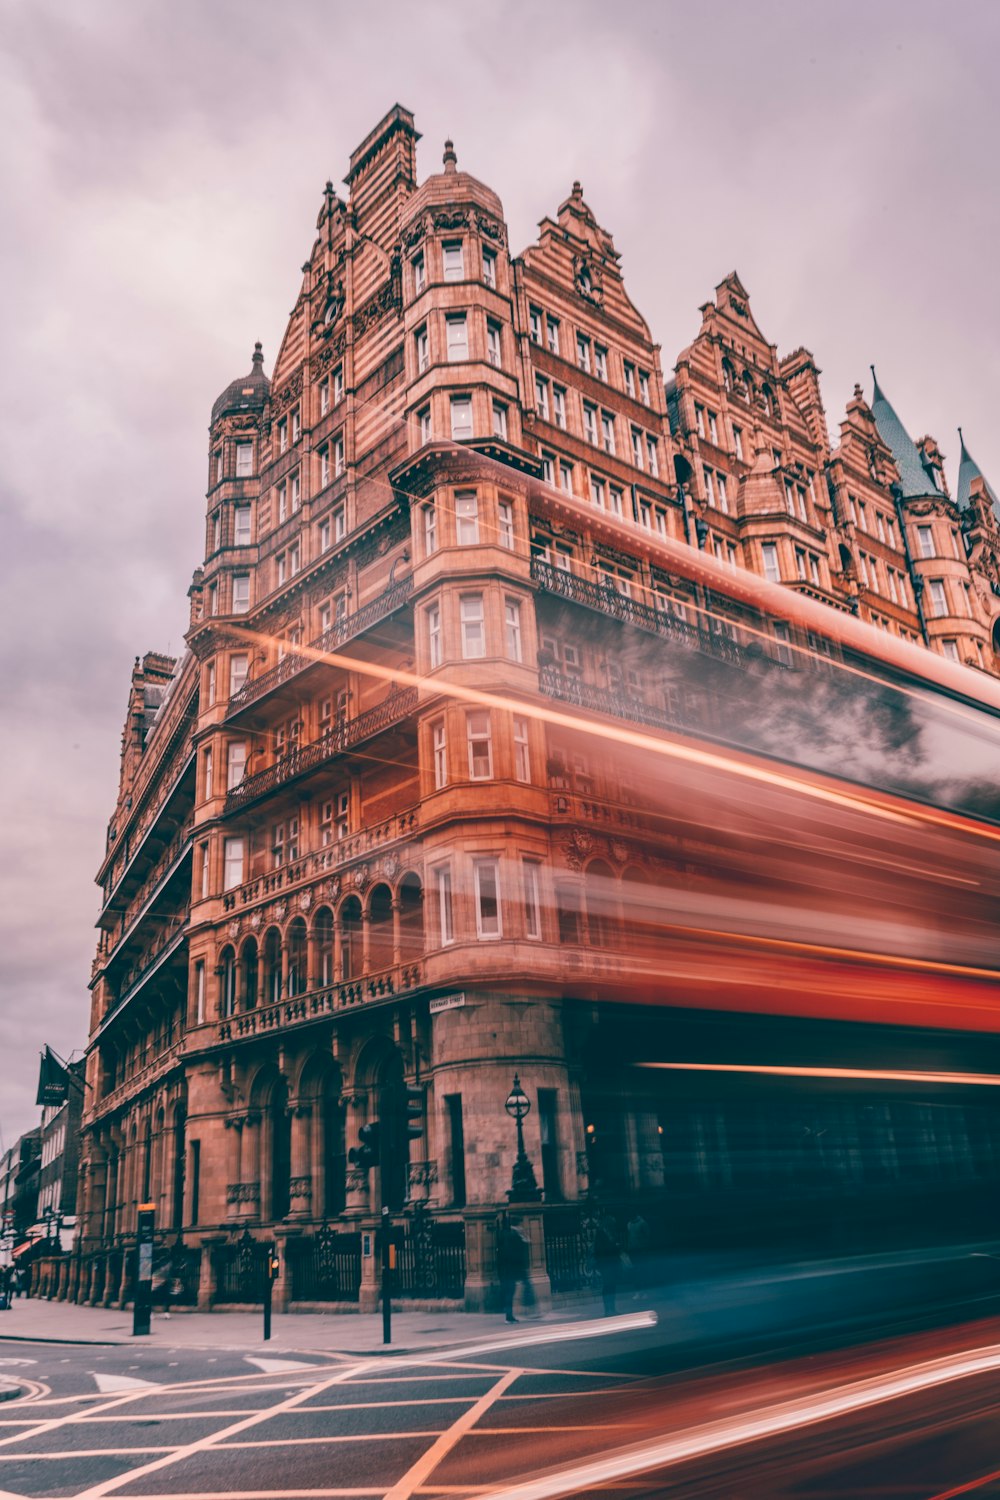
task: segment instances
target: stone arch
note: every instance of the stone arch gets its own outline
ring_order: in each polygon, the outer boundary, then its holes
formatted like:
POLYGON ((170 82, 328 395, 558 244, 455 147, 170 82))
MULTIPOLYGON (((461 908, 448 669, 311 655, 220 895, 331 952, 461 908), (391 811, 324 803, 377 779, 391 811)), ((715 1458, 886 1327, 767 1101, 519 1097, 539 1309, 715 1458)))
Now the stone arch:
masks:
POLYGON ((334 963, 335 944, 334 939, 334 916, 330 906, 324 905, 319 907, 313 916, 313 935, 316 951, 317 972, 315 976, 320 987, 328 986, 335 982, 334 963))
POLYGON ((604 949, 610 945, 617 920, 617 881, 611 867, 602 860, 592 860, 584 869, 584 889, 588 935, 591 946, 604 949))
POLYGON ((780 413, 776 397, 770 383, 764 382, 761 387, 761 402, 765 415, 774 418, 778 417, 780 413))
POLYGON ((369 1039, 363 1046, 355 1062, 354 1074, 355 1086, 365 1090, 369 1103, 368 1119, 378 1119, 383 1153, 379 1179, 382 1195, 382 1205, 394 1211, 401 1208, 406 1199, 409 1155, 409 1141, 406 1126, 403 1090, 405 1071, 403 1055, 389 1037, 380 1036, 369 1039))
POLYGON ((287 992, 289 998, 304 993, 307 987, 307 935, 306 922, 302 916, 295 916, 288 925, 285 936, 285 944, 288 956, 288 969, 287 992))
POLYGON ((345 1107, 342 1095, 342 1076, 340 1068, 327 1053, 317 1052, 306 1058, 299 1077, 298 1101, 309 1107, 309 1157, 311 1169, 312 1210, 315 1217, 332 1218, 343 1212, 346 1204, 347 1163, 345 1128, 345 1107))
POLYGON ((393 959, 394 937, 393 893, 387 884, 380 882, 372 887, 368 897, 369 933, 369 971, 377 972, 391 966, 393 959))
POLYGON ((727 393, 733 393, 736 382, 736 377, 734 368, 731 362, 727 358, 723 358, 721 366, 722 370, 723 386, 727 393))
POLYGON ((254 1009, 258 1003, 260 979, 260 952, 256 936, 249 935, 244 941, 240 949, 239 958, 240 977, 242 990, 242 1007, 245 1011, 254 1009))
POLYGON ((280 930, 272 925, 264 933, 261 944, 261 995, 262 1003, 269 1004, 277 1003, 281 998, 282 988, 282 940, 280 930))
POLYGON ((288 1214, 290 1203, 291 1154, 291 1124, 287 1080, 274 1064, 267 1064, 259 1070, 253 1082, 250 1095, 253 1115, 258 1117, 259 1145, 257 1166, 262 1220, 278 1221, 288 1214))
POLYGON ((744 371, 741 380, 742 393, 744 398, 749 405, 753 404, 755 393, 755 387, 753 378, 749 371, 744 371))
POLYGON ((352 894, 342 902, 338 912, 338 919, 341 931, 341 978, 346 981, 359 976, 362 972, 363 950, 363 918, 361 902, 358 896, 352 894))
POLYGON ((400 954, 402 962, 412 962, 423 956, 424 948, 423 886, 419 876, 415 871, 407 871, 401 877, 398 887, 398 897, 400 912, 399 930, 400 936, 400 954))
POLYGON ((994 619, 991 626, 991 633, 990 640, 991 648, 996 656, 1000 659, 1000 613, 994 619))

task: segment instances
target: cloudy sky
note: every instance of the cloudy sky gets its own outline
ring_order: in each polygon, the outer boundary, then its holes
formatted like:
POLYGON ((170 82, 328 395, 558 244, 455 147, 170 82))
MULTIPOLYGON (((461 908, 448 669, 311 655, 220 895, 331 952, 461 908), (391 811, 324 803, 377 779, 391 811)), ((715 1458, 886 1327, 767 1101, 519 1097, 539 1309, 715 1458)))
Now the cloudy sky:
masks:
POLYGON ((3 288, 0 597, 4 615, 0 936, 0 1131, 5 1146, 33 1122, 38 1048, 49 1041, 66 1056, 85 1041, 97 895, 93 881, 114 796, 129 669, 137 652, 181 649, 191 571, 201 558, 208 412, 220 388, 247 369, 258 337, 270 363, 299 284, 326 178, 340 182, 351 150, 395 101, 414 110, 422 134, 421 175, 438 170, 444 136, 454 136, 460 163, 500 192, 516 250, 580 179, 594 212, 616 238, 630 292, 654 329, 668 367, 699 326, 697 308, 734 266, 748 287, 758 321, 783 352, 806 344, 822 366, 828 414, 834 422, 871 361, 912 434, 934 433, 956 471, 958 423, 985 472, 1000 486, 1000 299, 995 268, 1000 221, 996 191, 1000 9, 988 0, 804 0, 498 3, 345 5, 341 0, 159 0, 0 0, 0 284, 3 288))

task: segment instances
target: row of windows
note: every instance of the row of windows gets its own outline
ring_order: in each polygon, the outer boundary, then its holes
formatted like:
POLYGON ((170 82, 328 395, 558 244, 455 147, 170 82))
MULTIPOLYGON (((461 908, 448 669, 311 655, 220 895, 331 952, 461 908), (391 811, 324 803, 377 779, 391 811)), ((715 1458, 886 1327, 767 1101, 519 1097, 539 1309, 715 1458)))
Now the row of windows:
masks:
MULTIPOLYGON (((575 356, 578 369, 609 384, 609 349, 579 330, 575 337, 575 356)), ((562 352, 562 329, 560 320, 532 304, 529 308, 529 336, 534 345, 547 348, 553 355, 569 358, 562 352)), ((650 373, 622 357, 622 388, 631 399, 638 399, 643 405, 650 406, 650 373)))
MULTIPOLYGON (((494 529, 487 524, 482 511, 479 494, 474 490, 459 490, 454 493, 454 541, 459 546, 479 545, 481 541, 496 542, 509 550, 515 547, 514 506, 512 501, 501 498, 497 504, 497 524, 494 535, 483 534, 494 529)), ((436 499, 425 503, 421 508, 421 520, 424 554, 429 557, 437 550, 439 543, 439 506, 436 499)))
MULTIPOLYGON (((619 449, 615 414, 581 398, 582 420, 581 432, 585 440, 593 446, 601 447, 609 456, 616 457, 619 449)), ((537 412, 541 419, 563 430, 568 430, 567 413, 567 388, 551 383, 545 376, 535 375, 535 403, 537 412)), ((657 438, 635 425, 629 425, 631 461, 635 467, 656 477, 660 474, 659 442, 657 438)))
MULTIPOLYGON (((441 260, 440 267, 442 280, 447 283, 466 281, 466 248, 463 240, 445 240, 441 246, 441 260)), ((480 245, 480 274, 482 282, 491 289, 496 289, 498 260, 497 254, 490 246, 480 245)), ((420 295, 428 286, 428 269, 426 252, 422 251, 411 259, 414 295, 420 295)))
MULTIPOLYGON (((461 657, 468 660, 482 659, 487 653, 487 636, 483 593, 464 593, 459 596, 459 632, 461 657)), ((521 601, 506 597, 503 606, 503 654, 511 661, 520 663, 523 659, 521 615, 521 601)), ((443 661, 442 612, 440 603, 431 603, 425 610, 428 644, 429 667, 433 670, 441 666, 443 661)))
MULTIPOLYGON (((465 362, 475 355, 470 355, 470 339, 469 316, 468 312, 449 312, 445 317, 445 352, 447 362, 465 362)), ((502 328, 500 323, 492 318, 487 318, 485 324, 485 341, 478 357, 484 357, 495 369, 502 366, 502 328)), ((415 361, 417 373, 422 374, 430 368, 432 357, 430 329, 428 324, 424 324, 414 334, 415 361)))
MULTIPOLYGON (((469 780, 480 781, 494 779, 494 755, 493 722, 491 712, 485 709, 465 711, 465 742, 469 780)), ((449 784, 449 758, 446 720, 441 718, 430 725, 433 784, 435 790, 440 790, 449 784)), ((531 767, 528 719, 520 715, 513 715, 513 771, 516 780, 527 783, 531 781, 531 767)))

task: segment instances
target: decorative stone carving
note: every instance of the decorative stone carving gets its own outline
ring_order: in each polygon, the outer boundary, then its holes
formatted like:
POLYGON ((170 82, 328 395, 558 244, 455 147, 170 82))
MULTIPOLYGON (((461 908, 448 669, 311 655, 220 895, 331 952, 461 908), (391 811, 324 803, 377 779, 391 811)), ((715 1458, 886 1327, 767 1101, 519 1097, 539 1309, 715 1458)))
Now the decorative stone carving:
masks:
POLYGON ((235 940, 239 936, 241 924, 238 919, 234 919, 228 924, 227 931, 230 938, 235 940))
POLYGON ((407 1171, 408 1181, 410 1188, 416 1187, 429 1188, 438 1182, 438 1169, 436 1161, 431 1161, 409 1163, 407 1171))
POLYGON ((311 907, 313 899, 313 895, 311 890, 303 890, 298 897, 298 907, 304 912, 308 912, 311 907))
POLYGON ((349 878, 352 884, 357 890, 362 891, 369 882, 369 873, 368 866, 364 864, 360 864, 355 869, 350 872, 349 878))
POLYGON ((506 227, 499 221, 485 214, 481 213, 476 216, 476 224, 481 236, 492 241, 500 247, 506 247, 507 243, 506 227))
POLYGON ((272 393, 271 402, 273 415, 279 415, 301 395, 303 387, 303 371, 301 366, 276 396, 272 393))
POLYGON ((433 214, 433 225, 435 229, 447 231, 457 230, 468 225, 469 221, 469 212, 465 209, 441 209, 433 214))
POLYGON ((624 864, 629 858, 631 852, 629 846, 625 842, 616 839, 611 841, 610 850, 613 858, 619 863, 624 864))
POLYGON ((279 922, 283 921, 287 914, 288 907, 286 900, 279 900, 272 908, 272 914, 274 919, 279 922))
POLYGON ((312 1195, 311 1179, 310 1175, 289 1178, 289 1195, 292 1200, 299 1199, 311 1199, 312 1195))
POLYGON ((263 916, 261 910, 257 909, 252 912, 249 919, 250 925, 252 929, 257 930, 262 926, 263 916))
POLYGON ((353 1168, 348 1172, 347 1183, 347 1190, 351 1192, 367 1194, 369 1190, 369 1173, 359 1168, 353 1168))
POLYGON ((383 857, 381 864, 382 873, 388 880, 394 880, 401 867, 400 861, 398 855, 395 851, 391 851, 383 857))
POLYGON ((260 1191, 260 1183, 255 1181, 231 1184, 227 1185, 227 1204, 255 1204, 259 1201, 260 1191))
POLYGON ((336 900, 340 893, 341 889, 341 880, 339 876, 334 876, 325 882, 323 889, 323 894, 330 899, 336 900))
POLYGON ((589 1178, 589 1163, 588 1156, 586 1151, 578 1151, 576 1154, 576 1171, 578 1177, 585 1178, 589 1178))
POLYGON ((599 263, 586 256, 576 256, 574 260, 574 279, 577 292, 588 301, 599 306, 604 302, 603 269, 599 263))

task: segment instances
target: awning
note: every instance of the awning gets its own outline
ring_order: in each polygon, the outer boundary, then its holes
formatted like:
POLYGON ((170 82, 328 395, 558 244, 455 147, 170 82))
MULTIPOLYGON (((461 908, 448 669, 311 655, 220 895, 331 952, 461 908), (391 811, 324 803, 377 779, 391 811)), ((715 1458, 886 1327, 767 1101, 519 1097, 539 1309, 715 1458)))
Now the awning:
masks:
POLYGON ((12 1255, 15 1260, 32 1250, 38 1244, 43 1242, 39 1239, 26 1241, 12 1250, 12 1255))

